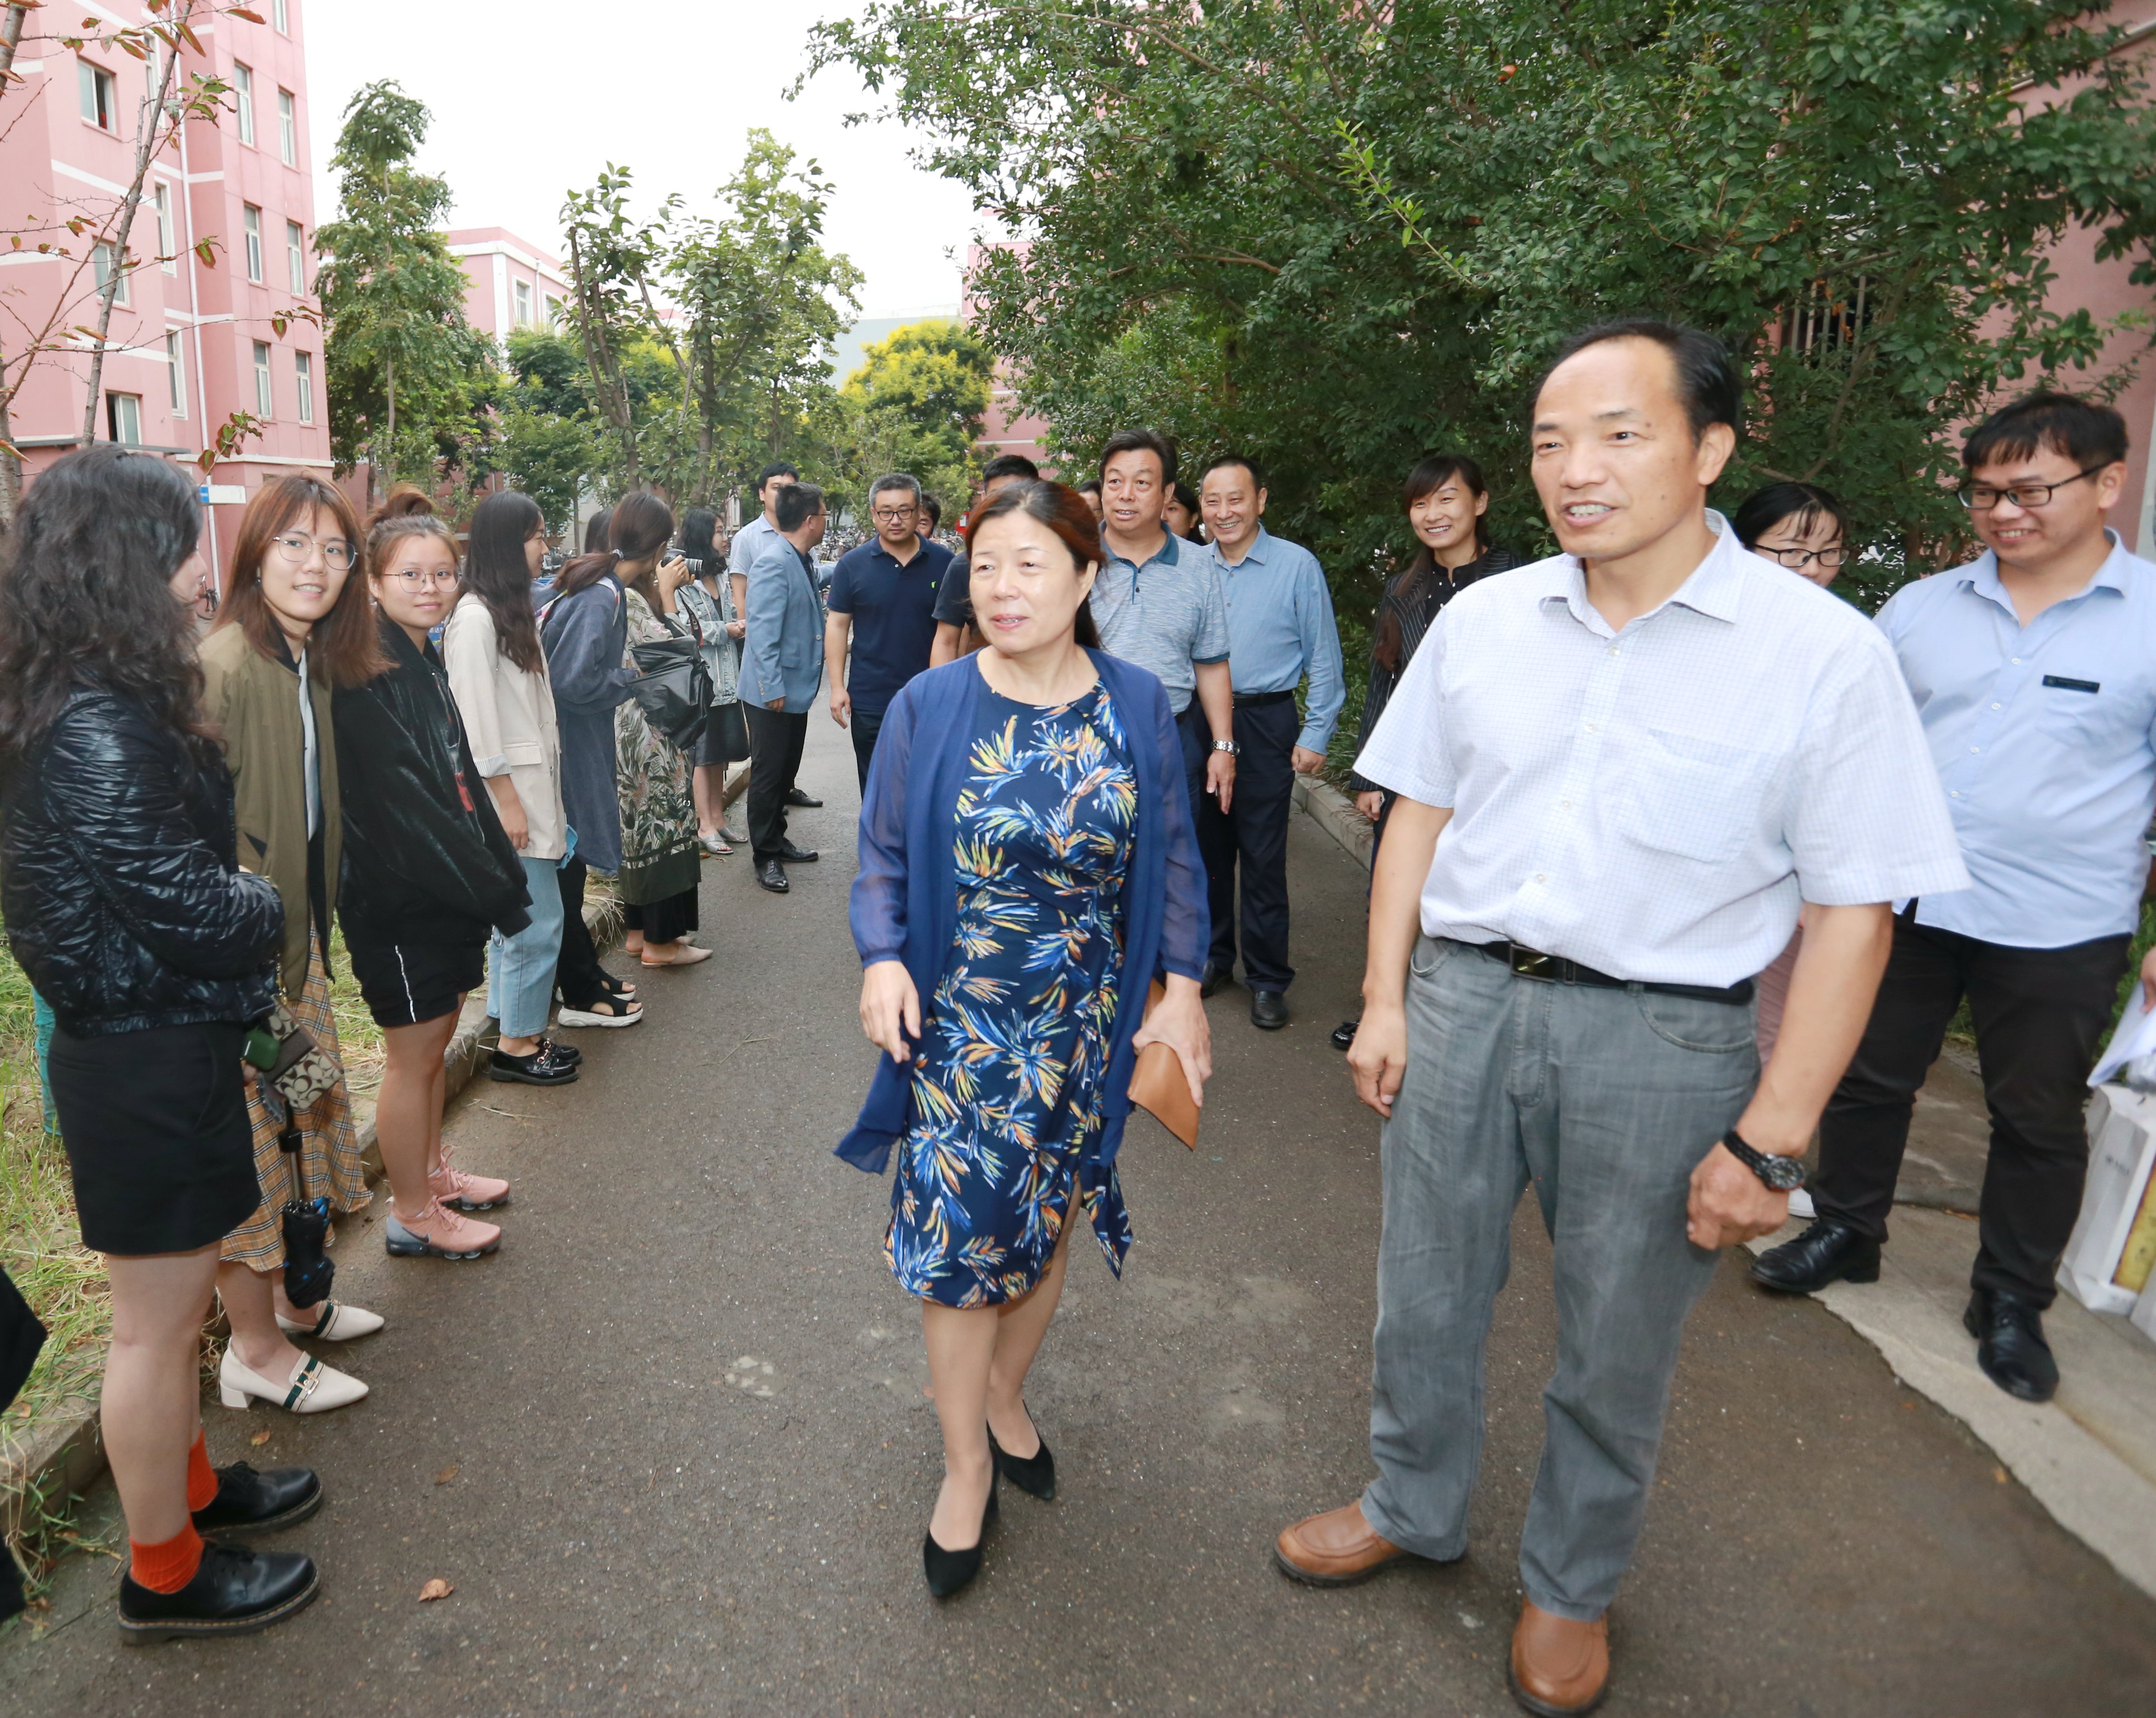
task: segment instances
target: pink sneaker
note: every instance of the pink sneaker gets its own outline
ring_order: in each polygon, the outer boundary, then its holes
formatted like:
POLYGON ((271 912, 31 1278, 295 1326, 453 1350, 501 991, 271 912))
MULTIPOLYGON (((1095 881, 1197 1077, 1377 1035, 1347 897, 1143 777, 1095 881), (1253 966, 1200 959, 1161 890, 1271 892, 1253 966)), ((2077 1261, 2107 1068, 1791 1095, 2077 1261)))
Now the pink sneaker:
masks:
POLYGON ((456 1168, 446 1162, 429 1178, 429 1188, 443 1206, 465 1213, 485 1211, 510 1203, 510 1183, 504 1180, 473 1174, 456 1168))
POLYGON ((424 1212, 409 1221, 401 1218, 392 1204, 386 1223, 385 1249, 393 1257, 433 1256, 454 1260, 475 1259, 497 1249, 501 1237, 500 1228, 463 1217, 432 1197, 424 1212))

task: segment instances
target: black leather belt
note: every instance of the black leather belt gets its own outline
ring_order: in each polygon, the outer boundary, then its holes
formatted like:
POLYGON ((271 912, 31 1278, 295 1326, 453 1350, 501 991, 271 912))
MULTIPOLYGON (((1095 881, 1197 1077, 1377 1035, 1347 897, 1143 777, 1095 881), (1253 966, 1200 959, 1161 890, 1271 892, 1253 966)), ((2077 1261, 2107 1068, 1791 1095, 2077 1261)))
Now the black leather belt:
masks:
MULTIPOLYGON (((1516 975, 1541 981, 1613 988, 1627 988, 1634 982, 1610 976, 1564 957, 1546 954, 1507 941, 1462 945, 1507 964, 1516 975)), ((1747 978, 1727 988, 1640 981, 1642 991, 1737 1005, 1748 1004, 1755 992, 1753 980, 1747 978)))
POLYGON ((1234 694, 1233 705, 1239 708, 1262 707, 1292 700, 1295 695, 1292 690, 1258 694, 1234 694))

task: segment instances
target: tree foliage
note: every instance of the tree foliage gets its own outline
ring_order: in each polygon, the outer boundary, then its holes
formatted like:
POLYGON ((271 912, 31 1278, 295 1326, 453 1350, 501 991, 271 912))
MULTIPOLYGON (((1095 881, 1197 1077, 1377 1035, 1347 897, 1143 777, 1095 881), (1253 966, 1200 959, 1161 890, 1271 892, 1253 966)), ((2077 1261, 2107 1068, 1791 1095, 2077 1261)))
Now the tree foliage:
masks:
POLYGON ((979 473, 974 447, 988 403, 993 356, 986 344, 953 320, 932 320, 906 325, 868 348, 840 391, 844 424, 840 462, 850 495, 862 498, 876 476, 892 471, 911 472, 931 492, 958 502, 970 494, 979 473))
POLYGON ((2042 377, 2102 391, 2147 336, 2054 300, 2051 247, 2074 234, 2152 278, 2156 131, 2134 55, 2112 54, 2121 33, 2079 0, 1680 0, 1645 9, 1630 0, 1395 0, 1389 4, 1163 7, 1096 0, 1040 8, 1006 0, 878 0, 855 20, 819 26, 817 64, 848 63, 934 141, 929 154, 1016 243, 993 252, 971 283, 986 338, 1018 367, 1021 397, 1082 446, 1127 411, 1163 419, 1199 450, 1236 443, 1276 469, 1276 515, 1361 578, 1404 537, 1394 494, 1406 466, 1430 448, 1474 451, 1496 474, 1500 529, 1522 547, 1545 541, 1525 474, 1520 413, 1535 373, 1564 331, 1599 316, 1646 312, 1681 318, 1728 341, 1753 378, 1748 423, 1722 494, 1787 474, 1840 490, 1881 584, 1950 543, 1963 525, 1943 488, 1955 426, 2010 387, 2042 377))

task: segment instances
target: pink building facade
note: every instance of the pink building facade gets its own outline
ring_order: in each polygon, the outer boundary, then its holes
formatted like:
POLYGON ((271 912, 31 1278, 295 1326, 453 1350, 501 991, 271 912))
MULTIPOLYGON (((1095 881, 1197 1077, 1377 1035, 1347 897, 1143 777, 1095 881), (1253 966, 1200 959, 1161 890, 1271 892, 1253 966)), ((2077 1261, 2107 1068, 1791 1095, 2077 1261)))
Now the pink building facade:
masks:
MULTIPOLYGON (((1018 403, 1008 361, 998 358, 992 377, 989 404, 983 418, 979 444, 988 450, 988 458, 1009 453, 1023 455, 1047 469, 1050 464, 1045 442, 1050 426, 1045 418, 1024 412, 1018 403)), ((974 315, 970 285, 984 256, 982 246, 969 246, 966 273, 968 289, 960 314, 969 323, 974 315)))
MULTIPOLYGON (((259 24, 224 13, 194 26, 204 52, 183 54, 179 71, 218 75, 234 87, 218 122, 188 121, 156 156, 125 257, 107 251, 83 267, 84 245, 61 224, 77 217, 100 227, 116 208, 128 183, 154 71, 120 49, 69 50, 53 37, 79 27, 79 15, 54 6, 32 13, 13 68, 24 79, 0 96, 0 118, 13 123, 0 146, 0 228, 25 233, 23 249, 0 251, 0 346, 12 355, 64 304, 64 325, 95 324, 96 284, 116 265, 125 274, 106 344, 94 433, 170 455, 205 482, 208 538, 220 575, 246 498, 264 481, 294 469, 331 471, 321 326, 314 319, 314 229, 301 0, 261 0, 259 24), (236 412, 263 420, 261 431, 202 478, 196 460, 236 412), (48 238, 75 255, 35 254, 34 243, 48 238), (204 242, 213 249, 213 265, 195 254, 204 242)), ((37 356, 10 414, 28 477, 80 441, 90 362, 87 340, 37 356)), ((139 0, 102 0, 96 10, 105 28, 139 24, 151 16, 139 0)))
POLYGON ((571 293, 563 267, 550 252, 501 228, 454 228, 447 235, 449 252, 460 262, 467 278, 466 315, 473 327, 503 343, 516 329, 550 326, 566 317, 571 293))

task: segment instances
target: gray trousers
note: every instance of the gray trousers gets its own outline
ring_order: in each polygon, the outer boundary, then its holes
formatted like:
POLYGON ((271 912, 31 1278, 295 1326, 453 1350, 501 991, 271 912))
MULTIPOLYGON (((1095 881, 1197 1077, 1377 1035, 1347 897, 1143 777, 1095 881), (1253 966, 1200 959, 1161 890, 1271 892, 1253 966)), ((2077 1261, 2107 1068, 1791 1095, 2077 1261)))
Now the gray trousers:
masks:
POLYGON ((1546 1442, 1522 1535, 1519 1571, 1527 1596, 1546 1612, 1584 1622, 1604 1613, 1630 1562, 1644 1518, 1685 1319, 1712 1276, 1717 1255, 1692 1247, 1685 1234, 1689 1175, 1749 1100, 1758 1072, 1751 1008, 1641 991, 1562 985, 1522 977, 1475 948, 1422 938, 1413 953, 1406 1001, 1409 1049, 1404 1081, 1383 1136, 1383 1204, 1370 1443, 1378 1474, 1361 1501, 1373 1529, 1403 1548, 1440 1562, 1460 1556, 1485 1430, 1485 1349, 1494 1302, 1508 1274, 1510 1223, 1524 1187, 1532 1183, 1552 1243, 1559 1331, 1558 1367, 1544 1392, 1546 1442))

